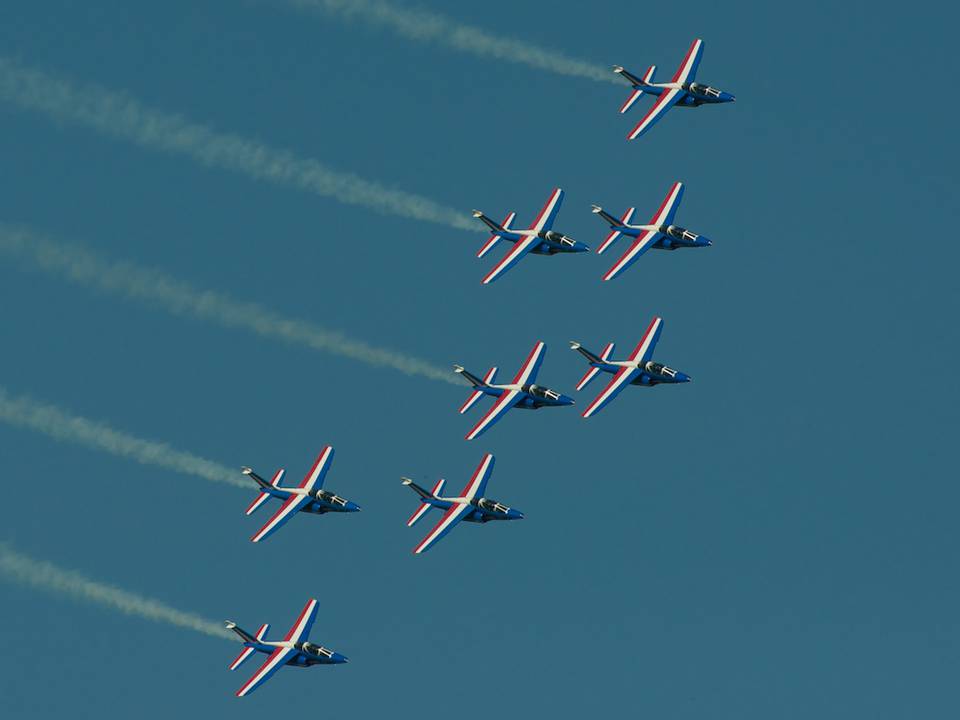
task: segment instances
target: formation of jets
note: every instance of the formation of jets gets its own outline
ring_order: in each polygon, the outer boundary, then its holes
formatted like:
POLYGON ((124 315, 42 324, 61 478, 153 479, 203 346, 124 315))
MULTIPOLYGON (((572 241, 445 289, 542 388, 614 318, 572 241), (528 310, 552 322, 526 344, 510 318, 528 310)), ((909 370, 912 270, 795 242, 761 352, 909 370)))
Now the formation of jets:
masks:
MULTIPOLYGON (((401 481, 418 495, 419 505, 406 523, 411 528, 434 508, 443 514, 412 553, 424 554, 461 522, 480 523, 524 519, 524 513, 485 496, 486 487, 494 466, 494 455, 486 453, 459 495, 445 496, 442 478, 429 491, 408 477, 401 481)), ((581 415, 588 419, 602 410, 628 385, 647 387, 690 382, 690 376, 652 359, 663 328, 663 318, 654 317, 633 351, 623 360, 613 360, 614 343, 608 343, 598 355, 577 342, 569 344, 590 365, 575 388, 580 392, 602 372, 612 377, 581 415)), ((535 409, 574 405, 573 398, 535 382, 546 353, 546 344, 538 340, 510 383, 496 383, 497 366, 491 367, 482 378, 455 364, 454 369, 473 389, 459 411, 466 414, 484 395, 493 399, 490 407, 464 438, 471 441, 486 432, 512 409, 535 409)), ((650 248, 668 250, 710 246, 712 241, 673 223, 685 188, 676 181, 647 224, 633 224, 635 208, 631 207, 619 218, 595 204, 592 209, 611 229, 596 251, 601 255, 623 235, 631 239, 630 246, 602 278, 607 281, 618 277, 650 248)), ((298 487, 284 487, 282 468, 268 481, 246 466, 242 471, 256 482, 259 492, 245 512, 249 515, 273 498, 281 502, 271 517, 250 539, 256 543, 268 538, 296 514, 354 513, 360 506, 322 488, 334 454, 333 447, 325 446, 298 487)), ((525 229, 515 225, 516 213, 510 212, 500 224, 476 209, 472 214, 493 232, 476 254, 481 259, 502 241, 511 245, 482 281, 484 285, 494 282, 526 256, 589 252, 589 246, 553 229, 565 192, 556 187, 531 225, 525 229)), ((232 671, 257 652, 268 656, 261 667, 235 694, 242 697, 254 691, 283 666, 304 667, 347 663, 347 657, 307 640, 317 612, 317 601, 311 599, 282 641, 268 641, 266 623, 253 635, 227 620, 226 626, 240 637, 244 648, 230 667, 232 671)), ((633 91, 619 111, 624 114, 646 93, 656 99, 628 136, 631 141, 647 132, 671 107, 689 107, 730 102, 736 98, 728 93, 694 81, 704 48, 701 40, 695 39, 670 83, 654 83, 655 65, 639 78, 618 65, 613 70, 631 84, 633 91)))

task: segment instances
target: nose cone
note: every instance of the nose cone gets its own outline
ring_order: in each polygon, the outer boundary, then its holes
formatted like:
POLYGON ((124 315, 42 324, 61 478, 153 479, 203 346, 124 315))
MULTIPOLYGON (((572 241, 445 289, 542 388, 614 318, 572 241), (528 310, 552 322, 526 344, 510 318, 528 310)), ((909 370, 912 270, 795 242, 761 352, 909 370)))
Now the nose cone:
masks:
POLYGON ((579 241, 575 241, 574 252, 589 252, 591 248, 585 243, 579 241))
POLYGON ((720 92, 720 102, 735 102, 736 98, 733 94, 725 92, 720 92))
POLYGON ((697 241, 698 245, 705 246, 712 246, 713 243, 712 240, 703 236, 700 236, 697 241))
POLYGON ((509 519, 524 519, 524 513, 518 510, 511 508, 508 513, 509 519))
POLYGON ((676 375, 676 382, 683 383, 689 382, 693 379, 688 375, 679 371, 676 375))
POLYGON ((336 664, 343 664, 349 662, 348 658, 340 653, 334 652, 332 658, 331 656, 331 661, 336 664))
POLYGON ((559 399, 558 404, 563 405, 574 405, 576 400, 566 395, 561 394, 559 399))
POLYGON ((361 507, 357 504, 351 501, 347 501, 345 508, 347 512, 357 512, 361 510, 361 507))

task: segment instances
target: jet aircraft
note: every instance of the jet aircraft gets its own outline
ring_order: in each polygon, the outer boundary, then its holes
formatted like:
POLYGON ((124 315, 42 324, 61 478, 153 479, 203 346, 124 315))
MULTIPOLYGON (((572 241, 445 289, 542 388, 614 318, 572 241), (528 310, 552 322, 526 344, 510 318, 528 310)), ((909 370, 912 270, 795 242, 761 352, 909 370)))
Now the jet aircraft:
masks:
POLYGON ((410 487, 421 497, 421 505, 408 520, 407 526, 411 527, 423 517, 432 507, 446 511, 428 535, 413 550, 413 554, 422 554, 442 538, 460 521, 483 523, 493 520, 508 520, 523 519, 523 513, 490 499, 483 497, 488 479, 492 473, 494 462, 494 456, 488 453, 483 458, 470 480, 464 488, 460 496, 442 497, 445 480, 440 479, 430 493, 408 478, 403 478, 402 483, 410 487))
POLYGON ((470 441, 480 435, 501 418, 512 408, 535 409, 546 406, 574 405, 574 399, 534 383, 546 349, 544 342, 538 342, 531 351, 524 364, 510 384, 493 384, 498 367, 491 368, 482 380, 459 365, 454 365, 455 372, 461 375, 473 386, 474 390, 460 409, 461 414, 466 413, 484 394, 497 398, 490 409, 464 438, 470 441))
POLYGON ((652 106, 627 137, 631 141, 642 135, 672 107, 697 107, 704 104, 715 104, 735 101, 734 95, 694 81, 703 51, 703 41, 697 38, 691 45, 683 61, 669 83, 657 83, 653 81, 656 66, 650 66, 641 79, 630 73, 621 66, 614 66, 614 70, 631 84, 634 90, 620 109, 620 113, 626 113, 638 99, 645 93, 657 96, 652 106))
POLYGON ((575 350, 585 357, 590 364, 590 368, 577 385, 577 391, 583 389, 601 370, 614 376, 605 388, 582 414, 585 419, 599 412, 604 407, 627 385, 651 386, 668 383, 672 384, 690 382, 690 376, 651 360, 664 323, 660 317, 654 317, 642 339, 627 359, 623 361, 615 361, 610 359, 615 343, 609 343, 598 357, 577 342, 571 342, 571 349, 575 350))
POLYGON ((317 599, 310 599, 293 625, 282 641, 266 641, 266 635, 269 629, 269 624, 263 624, 254 636, 237 626, 236 622, 226 621, 224 626, 239 635, 245 647, 230 666, 230 670, 235 670, 246 660, 255 653, 264 653, 269 656, 257 672, 236 692, 236 696, 241 697, 249 694, 266 681, 282 666, 307 667, 319 664, 341 664, 349 661, 344 655, 304 640, 309 634, 317 613, 317 599))
POLYGON ((634 225, 630 223, 636 208, 628 208, 625 214, 619 219, 609 214, 601 206, 593 205, 593 211, 609 224, 611 232, 598 248, 597 253, 602 254, 622 235, 626 235, 634 239, 630 247, 618 261, 603 277, 604 281, 611 280, 623 272, 649 248, 672 250, 690 247, 703 247, 712 245, 712 241, 681 227, 672 224, 685 188, 681 182, 676 182, 670 189, 659 208, 646 225, 634 225))
POLYGON ((323 514, 329 512, 355 512, 360 510, 360 506, 333 493, 322 489, 325 476, 332 462, 334 451, 332 447, 326 446, 319 454, 313 466, 297 488, 280 487, 285 470, 278 470, 269 483, 248 467, 243 467, 242 472, 255 480, 260 488, 260 493, 246 510, 246 515, 250 515, 273 496, 283 501, 280 507, 261 529, 251 537, 251 542, 258 542, 270 536, 299 511, 314 514, 323 514))
POLYGON ((482 258, 499 240, 506 240, 514 244, 513 248, 506 254, 482 280, 482 285, 491 283, 512 267, 528 253, 546 255, 590 251, 588 246, 551 229, 560 208, 564 194, 562 189, 556 187, 533 224, 527 230, 510 227, 516 215, 515 211, 508 214, 502 224, 498 224, 478 210, 473 210, 473 215, 487 225, 494 233, 478 251, 477 257, 482 258))

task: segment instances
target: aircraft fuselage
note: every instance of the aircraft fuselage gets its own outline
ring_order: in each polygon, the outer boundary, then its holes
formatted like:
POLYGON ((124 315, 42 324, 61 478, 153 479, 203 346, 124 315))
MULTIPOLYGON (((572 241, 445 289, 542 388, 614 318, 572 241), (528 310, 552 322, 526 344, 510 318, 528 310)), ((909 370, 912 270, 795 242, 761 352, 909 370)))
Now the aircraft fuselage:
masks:
POLYGON ((316 514, 323 514, 329 512, 354 512, 360 509, 358 505, 329 491, 320 489, 309 492, 299 488, 276 488, 271 486, 260 489, 281 500, 285 500, 292 494, 309 494, 313 501, 302 508, 301 512, 316 514))
POLYGON ((422 501, 446 512, 453 504, 469 504, 473 506, 473 511, 462 519, 466 522, 484 523, 494 520, 508 520, 523 519, 524 515, 521 511, 507 506, 497 501, 486 498, 476 498, 468 503, 467 499, 460 497, 435 497, 431 498, 423 497, 422 501))
MULTIPOLYGON (((702 83, 694 82, 692 83, 684 83, 679 86, 684 92, 684 96, 675 102, 675 107, 698 107, 705 104, 715 104, 731 102, 735 101, 735 96, 729 93, 702 83)), ((659 83, 645 84, 633 84, 634 89, 641 90, 645 93, 658 96, 664 91, 678 87, 678 85, 670 83, 657 84, 659 83)))
MULTIPOLYGON (((641 372, 630 384, 644 386, 654 386, 660 384, 672 384, 690 382, 690 376, 661 364, 653 361, 647 361, 640 366, 641 372)), ((590 365, 599 369, 604 372, 613 374, 619 371, 626 363, 591 362, 590 365)))
POLYGON ((476 390, 497 398, 504 392, 517 389, 524 393, 525 397, 513 406, 514 408, 525 409, 537 409, 547 406, 561 406, 574 404, 574 400, 567 396, 540 385, 534 384, 529 384, 518 387, 510 385, 486 385, 475 387, 476 390))

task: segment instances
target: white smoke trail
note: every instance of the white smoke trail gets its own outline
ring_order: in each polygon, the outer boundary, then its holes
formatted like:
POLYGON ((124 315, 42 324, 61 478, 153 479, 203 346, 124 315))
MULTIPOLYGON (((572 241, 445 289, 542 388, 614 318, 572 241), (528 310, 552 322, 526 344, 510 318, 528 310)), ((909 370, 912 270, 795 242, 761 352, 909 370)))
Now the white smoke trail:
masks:
POLYGON ((244 302, 213 291, 203 291, 156 271, 125 262, 108 262, 83 249, 65 246, 26 230, 0 224, 0 251, 13 255, 50 274, 63 277, 82 285, 151 304, 179 316, 187 316, 211 321, 226 327, 245 329, 263 337, 276 339, 360 361, 373 366, 392 368, 408 375, 418 376, 453 384, 458 384, 452 373, 420 359, 369 345, 361 341, 351 339, 338 332, 324 329, 305 321, 284 318, 252 302, 244 302))
POLYGON ((485 58, 492 58, 516 63, 562 75, 589 79, 600 82, 621 83, 610 69, 539 47, 522 38, 494 35, 476 26, 469 25, 430 11, 403 8, 383 0, 288 0, 289 4, 299 8, 317 11, 349 20, 357 20, 387 28, 406 38, 421 42, 433 42, 485 58))
POLYGON ((208 166, 223 168, 243 173, 255 179, 296 187, 349 204, 364 206, 380 212, 439 224, 454 228, 475 231, 476 227, 464 214, 418 195, 393 189, 351 174, 334 170, 313 159, 299 158, 288 152, 233 134, 219 133, 203 125, 192 123, 179 116, 151 109, 122 93, 112 92, 96 85, 75 87, 63 80, 38 70, 22 67, 15 61, 0 57, 0 98, 24 108, 41 112, 60 120, 89 127, 109 135, 125 139, 145 147, 186 155, 208 166))
POLYGON ((99 604, 126 614, 193 630, 206 635, 226 639, 234 638, 233 634, 217 623, 190 613, 178 610, 162 603, 115 587, 92 580, 74 571, 66 570, 48 562, 36 559, 20 553, 0 542, 0 574, 17 583, 68 595, 78 599, 99 604))
POLYGON ((13 396, 0 386, 0 421, 16 426, 40 432, 57 440, 72 442, 144 464, 162 467, 211 481, 249 488, 250 484, 240 478, 239 471, 188 453, 177 451, 164 443, 142 439, 114 429, 100 422, 74 415, 58 407, 38 401, 24 395, 13 396))

